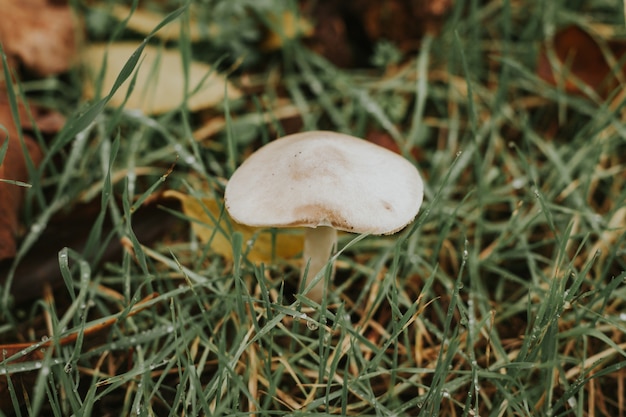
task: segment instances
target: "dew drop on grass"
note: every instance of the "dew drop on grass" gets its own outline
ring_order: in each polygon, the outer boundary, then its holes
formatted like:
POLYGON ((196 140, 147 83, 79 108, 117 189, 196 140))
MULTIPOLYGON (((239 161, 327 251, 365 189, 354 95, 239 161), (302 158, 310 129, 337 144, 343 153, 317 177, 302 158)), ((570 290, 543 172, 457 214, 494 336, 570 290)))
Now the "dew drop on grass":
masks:
POLYGON ((35 224, 32 224, 30 229, 32 234, 37 234, 41 232, 43 228, 42 228, 41 224, 37 223, 33 223, 35 224))
POLYGON ((68 362, 68 363, 65 364, 64 368, 64 372, 67 374, 71 373, 72 369, 72 364, 68 362))
POLYGON ((469 241, 466 239, 464 243, 464 246, 462 254, 463 258, 464 262, 465 261, 468 259, 469 255, 468 247, 469 245, 469 241))
POLYGON ((306 323, 308 329, 313 331, 318 329, 319 328, 318 323, 312 320, 307 320, 306 323))
POLYGON ((577 402, 575 397, 570 397, 567 402, 569 402, 568 403, 572 409, 576 409, 577 406, 577 402))
POLYGON ((518 190, 522 188, 526 182, 524 178, 517 178, 513 180, 511 184, 513 188, 518 190))

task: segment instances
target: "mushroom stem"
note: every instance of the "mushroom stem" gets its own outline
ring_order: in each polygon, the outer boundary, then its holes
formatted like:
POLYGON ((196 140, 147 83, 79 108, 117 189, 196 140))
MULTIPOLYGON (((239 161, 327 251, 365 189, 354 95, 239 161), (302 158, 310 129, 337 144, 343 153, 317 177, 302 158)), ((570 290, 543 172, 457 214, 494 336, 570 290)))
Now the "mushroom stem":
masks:
MULTIPOLYGON (((319 226, 315 228, 306 228, 303 252, 303 259, 304 263, 301 273, 301 278, 304 282, 304 288, 307 288, 319 272, 323 270, 330 258, 337 241, 337 232, 335 228, 324 226, 319 226), (308 271, 305 277, 305 273, 308 262, 308 271)), ((313 301, 320 302, 323 296, 324 288, 324 277, 319 282, 306 293, 307 297, 313 301)), ((331 282, 334 272, 334 266, 331 275, 331 282)))

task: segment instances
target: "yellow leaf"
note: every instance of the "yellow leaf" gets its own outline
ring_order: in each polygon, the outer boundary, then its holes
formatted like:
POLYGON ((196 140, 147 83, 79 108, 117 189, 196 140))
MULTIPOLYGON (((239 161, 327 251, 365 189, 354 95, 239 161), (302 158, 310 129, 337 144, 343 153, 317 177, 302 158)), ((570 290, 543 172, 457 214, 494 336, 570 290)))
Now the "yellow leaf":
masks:
POLYGON ((243 235, 243 242, 242 252, 247 254, 247 259, 256 264, 264 263, 268 264, 278 259, 289 260, 294 258, 302 252, 304 236, 302 232, 293 229, 285 230, 278 229, 273 230, 249 227, 234 222, 222 208, 222 204, 211 197, 207 197, 200 200, 195 197, 177 191, 169 190, 163 195, 177 199, 182 203, 183 213, 192 220, 191 225, 195 233, 201 241, 205 243, 210 242, 211 250, 229 260, 233 259, 231 240, 232 233, 238 232, 243 235), (247 246, 252 242, 252 247, 247 246))
MULTIPOLYGON (((147 44, 135 70, 137 74, 134 89, 125 105, 126 109, 140 109, 145 114, 160 114, 177 108, 182 104, 184 97, 185 76, 180 51, 172 49, 161 49, 147 44)), ((109 92, 122 69, 140 43, 122 42, 108 45, 98 44, 88 46, 83 52, 83 61, 88 71, 85 89, 85 94, 88 99, 95 98, 95 86, 106 56, 106 66, 102 83, 102 94, 109 92)), ((212 107, 222 102, 224 98, 226 83, 229 101, 241 97, 241 92, 207 64, 192 61, 189 68, 188 85, 189 92, 195 92, 187 100, 188 108, 193 111, 212 107)), ((109 106, 120 106, 124 101, 130 82, 135 75, 134 71, 109 101, 109 106)))
MULTIPOLYGON (((131 11, 130 7, 123 5, 117 4, 112 7, 111 12, 112 16, 122 21, 130 16, 126 24, 127 28, 144 35, 148 35, 165 17, 164 15, 143 9, 136 9, 131 16, 131 11)), ((158 38, 167 41, 180 39, 181 31, 180 32, 181 19, 177 19, 160 29, 155 35, 158 38)), ((189 41, 196 42, 201 40, 203 34, 197 21, 192 18, 189 27, 189 41)), ((218 31, 217 27, 208 27, 204 28, 205 35, 209 36, 216 36, 218 31)))
POLYGON ((274 50, 282 48, 286 41, 290 41, 300 37, 307 37, 312 35, 314 31, 313 25, 303 17, 295 15, 292 11, 284 11, 279 14, 272 14, 269 16, 270 28, 261 46, 266 50, 274 50))

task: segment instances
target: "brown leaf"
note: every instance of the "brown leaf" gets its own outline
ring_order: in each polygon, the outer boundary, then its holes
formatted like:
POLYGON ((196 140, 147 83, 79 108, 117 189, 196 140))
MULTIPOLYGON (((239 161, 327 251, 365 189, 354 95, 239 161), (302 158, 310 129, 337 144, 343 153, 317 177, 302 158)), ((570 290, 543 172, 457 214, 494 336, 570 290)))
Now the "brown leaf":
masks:
MULTIPOLYGON (((1 143, 9 141, 7 152, 4 159, 0 165, 0 179, 4 180, 24 182, 28 182, 28 174, 25 156, 18 135, 18 131, 12 116, 9 104, 6 100, 0 98, 0 124, 5 130, 0 131, 0 137, 1 143)), ((16 250, 16 239, 19 223, 19 212, 22 202, 24 191, 23 187, 14 183, 2 181, 0 185, 0 260, 13 257, 16 250)), ((42 121, 43 130, 50 132, 59 129, 59 115, 48 115, 37 108, 33 108, 33 116, 42 121)), ((27 152, 36 167, 42 159, 42 154, 36 142, 28 135, 23 136, 27 152)), ((30 119, 24 106, 20 104, 19 109, 20 118, 26 128, 31 127, 30 119)), ((0 97, 5 97, 7 93, 0 89, 0 97)))
POLYGON ((454 3, 454 0, 390 0, 381 2, 376 0, 348 0, 344 1, 324 0, 300 0, 302 13, 315 23, 314 33, 306 42, 316 53, 323 56, 337 66, 344 67, 367 66, 375 43, 386 39, 404 51, 417 50, 421 39, 425 33, 435 34, 439 32, 454 3))
MULTIPOLYGON (((318 54, 323 56, 335 65, 339 67, 346 68, 354 66, 358 62, 367 62, 366 59, 357 59, 358 52, 354 50, 348 31, 346 19, 341 12, 341 6, 338 2, 322 1, 310 1, 311 5, 305 5, 306 9, 311 9, 307 12, 315 23, 314 32, 312 37, 306 41, 312 49, 318 54)), ((358 42, 362 44, 365 42, 358 42)))
MULTIPOLYGON (((383 131, 377 130, 371 130, 367 132, 365 139, 375 144, 385 148, 399 154, 402 154, 402 151, 396 142, 389 133, 383 131)), ((423 160, 423 156, 418 148, 413 148, 411 151, 412 156, 418 161, 423 160)))
MULTIPOLYGON (((588 86, 604 99, 620 84, 618 79, 613 73, 601 46, 591 34, 577 26, 571 26, 563 29, 554 36, 551 46, 544 46, 539 55, 537 67, 537 75, 552 85, 562 85, 567 92, 574 93, 583 93, 584 85, 588 86), (558 62, 551 62, 549 47, 551 47, 558 62)), ((605 44, 607 52, 617 61, 626 53, 626 43, 607 40, 605 44)))
POLYGON ((403 50, 411 50, 416 49, 422 36, 427 33, 435 34, 439 32, 446 16, 454 4, 453 0, 391 0, 383 2, 374 0, 352 0, 350 6, 362 20, 364 28, 371 41, 385 39, 397 44, 403 50))
POLYGON ((77 25, 70 9, 66 2, 43 0, 0 0, 0 39, 11 66, 17 67, 18 61, 38 74, 45 75, 59 73, 65 71, 71 66, 76 50, 76 41, 77 25))

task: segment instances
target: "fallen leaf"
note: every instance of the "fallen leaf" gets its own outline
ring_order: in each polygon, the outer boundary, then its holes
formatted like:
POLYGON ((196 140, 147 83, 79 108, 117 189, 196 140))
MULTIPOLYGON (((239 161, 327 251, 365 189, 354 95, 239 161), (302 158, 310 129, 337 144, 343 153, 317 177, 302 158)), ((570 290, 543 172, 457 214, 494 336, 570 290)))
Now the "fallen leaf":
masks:
POLYGON ((337 66, 344 68, 356 67, 369 65, 371 56, 376 43, 384 40, 392 44, 402 51, 412 51, 418 49, 423 35, 427 33, 437 34, 441 29, 454 4, 454 0, 390 0, 381 2, 376 0, 348 0, 340 2, 312 0, 299 0, 303 14, 315 22, 314 32, 307 42, 311 49, 337 66))
MULTIPOLYGON (((538 76, 553 85, 562 85, 567 92, 580 94, 584 92, 584 85, 588 86, 602 98, 606 98, 619 84, 619 80, 611 70, 612 66, 607 61, 607 56, 595 38, 588 32, 577 26, 570 26, 558 31, 551 41, 551 45, 543 46, 538 58, 537 71, 538 76), (551 62, 549 47, 553 51, 557 62, 551 62)), ((617 63, 626 52, 626 44, 618 41, 606 40, 606 52, 613 55, 612 59, 617 63)), ((622 77, 626 76, 621 68, 622 77)))
POLYGON ((306 18, 296 15, 292 10, 287 10, 280 13, 270 14, 268 18, 269 22, 268 26, 269 30, 261 44, 261 48, 265 50, 277 50, 283 47, 285 43, 301 37, 307 37, 312 35, 314 31, 314 27, 306 18))
POLYGON ((454 5, 454 0, 391 0, 383 2, 372 0, 352 0, 348 6, 351 10, 361 21, 365 31, 371 41, 387 40, 397 45, 404 51, 418 49, 420 41, 424 34, 435 34, 440 31, 446 17, 454 5))
MULTIPOLYGON (((127 28, 143 35, 148 35, 166 17, 164 15, 141 8, 136 9, 131 16, 131 8, 127 6, 119 4, 115 4, 111 10, 111 15, 121 21, 126 19, 130 16, 126 23, 127 28)), ((167 41, 180 39, 181 33, 181 25, 183 21, 180 18, 175 21, 170 23, 156 32, 155 37, 167 41)), ((210 37, 216 35, 218 28, 209 26, 209 27, 200 28, 198 22, 192 18, 189 27, 189 31, 188 35, 191 42, 196 42, 202 39, 203 32, 210 37)))
MULTIPOLYGON (((17 127, 12 115, 10 105, 6 99, 7 93, 0 88, 0 124, 3 128, 0 132, 0 144, 8 143, 7 153, 0 165, 0 196, 0 260, 14 257, 16 250, 16 240, 19 228, 19 214, 23 199, 24 187, 18 183, 27 183, 29 179, 25 156, 19 139, 17 127)), ((24 103, 19 103, 18 112, 22 129, 33 129, 29 112, 39 130, 45 133, 53 133, 61 129, 65 119, 57 112, 47 112, 35 106, 30 106, 28 111, 24 103)), ((28 155, 36 167, 41 160, 43 155, 37 143, 28 135, 24 133, 23 137, 28 155)))
POLYGON ((227 259, 232 261, 233 257, 231 241, 232 232, 240 232, 243 236, 243 253, 247 253, 247 259, 256 264, 264 263, 268 264, 277 259, 289 260, 294 258, 303 250, 303 233, 299 233, 292 230, 277 230, 273 231, 241 225, 230 219, 220 203, 211 197, 207 197, 200 200, 195 197, 177 191, 169 190, 164 193, 164 196, 178 199, 182 205, 184 214, 192 220, 191 224, 195 233, 202 242, 206 243, 210 242, 210 246, 213 251, 227 259))
MULTIPOLYGON (((138 109, 147 114, 160 114, 176 109, 183 103, 184 97, 185 78, 180 51, 172 49, 162 49, 149 45, 144 50, 138 65, 134 89, 125 104, 126 109, 138 109)), ((138 47, 139 43, 123 42, 109 45, 99 44, 87 46, 82 55, 88 74, 85 87, 85 94, 88 99, 95 98, 97 79, 106 59, 106 65, 102 82, 102 93, 109 93, 119 74, 131 55, 138 47)), ((195 111, 216 106, 224 100, 226 88, 229 101, 241 97, 241 92, 207 64, 192 61, 189 67, 188 84, 189 97, 187 103, 189 110, 195 111)), ((122 85, 109 102, 109 106, 121 106, 124 102, 130 82, 136 73, 133 73, 122 85)))
MULTIPOLYGON (((315 22, 314 32, 310 38, 306 39, 306 43, 315 53, 324 57, 335 65, 342 68, 348 68, 367 63, 371 47, 364 34, 359 31, 359 37, 349 31, 347 19, 343 14, 346 5, 338 2, 307 0, 301 2, 305 14, 315 22)), ((355 19, 350 19, 352 24, 355 19)))
POLYGON ((0 0, 1 19, 0 30, 0 39, 11 66, 15 68, 21 63, 33 71, 41 75, 48 75, 63 72, 69 69, 73 62, 76 52, 76 35, 78 31, 75 19, 67 2, 47 0, 0 0))
MULTIPOLYGON (((376 130, 375 129, 368 131, 365 139, 375 144, 385 148, 399 154, 402 154, 402 151, 390 134, 384 131, 376 130)), ((411 151, 412 156, 418 161, 423 160, 423 156, 419 148, 413 148, 411 151)))

